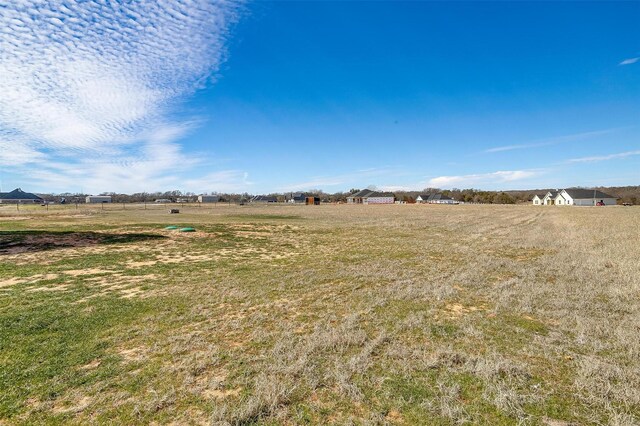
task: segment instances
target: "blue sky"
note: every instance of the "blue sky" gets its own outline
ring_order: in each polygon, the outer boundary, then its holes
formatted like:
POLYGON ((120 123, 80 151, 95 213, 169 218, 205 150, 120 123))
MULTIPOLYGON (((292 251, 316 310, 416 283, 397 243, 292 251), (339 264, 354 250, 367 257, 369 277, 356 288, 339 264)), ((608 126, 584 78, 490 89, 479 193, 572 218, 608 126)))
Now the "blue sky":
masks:
POLYGON ((463 188, 506 189, 604 185, 638 185, 640 173, 640 2, 237 2, 177 1, 166 7, 153 2, 113 5, 67 0, 56 6, 13 3, 0 12, 0 90, 0 176, 4 190, 17 186, 36 191, 128 192, 173 189, 196 192, 227 191, 258 193, 316 189, 335 191, 374 185, 381 189, 463 188))

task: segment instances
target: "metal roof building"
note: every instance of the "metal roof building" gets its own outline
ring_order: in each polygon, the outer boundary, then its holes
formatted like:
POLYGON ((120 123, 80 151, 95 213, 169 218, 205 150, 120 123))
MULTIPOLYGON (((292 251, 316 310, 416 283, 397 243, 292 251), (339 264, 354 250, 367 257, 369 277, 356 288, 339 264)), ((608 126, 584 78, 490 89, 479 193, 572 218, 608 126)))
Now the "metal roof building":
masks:
POLYGON ((19 203, 40 203, 44 201, 43 199, 35 194, 31 193, 24 192, 21 188, 17 188, 12 191, 7 193, 0 193, 0 203, 10 203, 14 204, 19 203))

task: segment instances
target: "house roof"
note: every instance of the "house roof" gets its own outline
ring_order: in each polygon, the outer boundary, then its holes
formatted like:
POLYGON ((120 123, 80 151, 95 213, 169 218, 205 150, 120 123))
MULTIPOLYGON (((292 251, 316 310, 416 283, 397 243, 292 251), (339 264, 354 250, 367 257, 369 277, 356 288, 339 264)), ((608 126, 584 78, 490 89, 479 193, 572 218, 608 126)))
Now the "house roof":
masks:
POLYGON ((560 191, 556 190, 557 191, 550 191, 541 198, 545 198, 548 194, 550 198, 556 198, 560 191))
POLYGON ((436 193, 438 194, 431 194, 428 199, 429 201, 444 200, 452 200, 452 198, 445 196, 441 193, 436 193))
POLYGON ((571 198, 576 199, 591 199, 596 198, 600 199, 609 198, 617 198, 615 197, 597 190, 577 188, 570 188, 564 190, 571 198))
POLYGON ((260 201, 273 202, 277 202, 277 197, 273 196, 272 196, 259 195, 252 198, 252 201, 260 201))
POLYGON ((365 197, 367 198, 372 197, 394 197, 396 196, 392 193, 388 192, 371 192, 371 193, 366 195, 365 197))
POLYGON ((12 191, 7 193, 0 193, 0 199, 9 200, 42 200, 42 198, 32 193, 28 193, 23 191, 19 188, 17 188, 12 191))
POLYGON ((348 196, 349 198, 354 197, 365 197, 374 192, 374 191, 368 189, 364 189, 362 190, 361 190, 348 196))

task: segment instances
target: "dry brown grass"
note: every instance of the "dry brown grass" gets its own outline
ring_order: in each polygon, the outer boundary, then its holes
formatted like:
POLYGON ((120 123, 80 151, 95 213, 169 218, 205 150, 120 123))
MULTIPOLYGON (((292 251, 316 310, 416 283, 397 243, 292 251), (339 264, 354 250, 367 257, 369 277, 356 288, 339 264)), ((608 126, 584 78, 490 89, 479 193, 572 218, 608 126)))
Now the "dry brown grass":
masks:
MULTIPOLYGON (((29 395, 41 401, 38 409, 26 403, 4 413, 7 419, 88 422, 102 421, 213 424, 517 424, 637 424, 640 420, 640 249, 637 239, 640 217, 635 209, 492 206, 249 206, 183 210, 178 220, 199 229, 192 235, 170 233, 161 229, 173 219, 160 210, 97 211, 75 215, 62 211, 7 223, 4 230, 16 225, 46 229, 59 224, 108 227, 103 232, 156 232, 166 238, 157 240, 61 247, 35 252, 1 254, 0 262, 25 265, 41 260, 42 268, 0 274, 0 297, 19 299, 27 291, 71 309, 98 310, 110 300, 126 300, 135 320, 125 323, 114 322, 100 333, 100 350, 52 380, 64 381, 59 396, 29 395), (65 379, 74 374, 95 377, 84 381, 65 379), (33 293, 33 289, 57 287, 62 291, 33 293)), ((44 299, 29 299, 36 306, 44 299)))

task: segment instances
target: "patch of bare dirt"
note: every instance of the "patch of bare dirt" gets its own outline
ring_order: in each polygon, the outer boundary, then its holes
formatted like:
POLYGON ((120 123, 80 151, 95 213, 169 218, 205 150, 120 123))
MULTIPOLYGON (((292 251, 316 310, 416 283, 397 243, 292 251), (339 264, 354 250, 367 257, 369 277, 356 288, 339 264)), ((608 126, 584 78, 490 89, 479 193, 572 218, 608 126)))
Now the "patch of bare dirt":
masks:
POLYGON ((151 294, 149 291, 143 290, 140 286, 141 283, 147 284, 152 283, 158 280, 159 276, 155 274, 150 274, 138 276, 129 276, 118 273, 111 273, 107 275, 92 277, 86 279, 87 282, 93 284, 98 291, 95 293, 73 302, 77 304, 86 302, 98 297, 115 294, 120 297, 127 299, 137 297, 143 298, 147 297, 151 294))
POLYGON ((68 289, 69 285, 67 284, 60 284, 62 285, 48 286, 44 286, 40 287, 30 288, 26 291, 31 292, 51 292, 64 291, 68 289))
POLYGON ((64 271, 65 274, 70 275, 75 277, 88 275, 107 274, 113 273, 113 271, 101 269, 99 268, 86 268, 88 269, 74 270, 70 270, 64 271))
POLYGON ((40 274, 28 277, 14 277, 6 279, 0 281, 0 288, 5 287, 9 287, 15 285, 27 283, 31 284, 32 283, 36 283, 40 281, 51 280, 57 279, 60 276, 57 274, 53 274, 40 274))
POLYGON ((444 315, 450 318, 458 318, 464 315, 478 311, 483 310, 483 307, 471 306, 465 306, 461 304, 456 303, 446 304, 445 308, 446 314, 444 315))
POLYGON ((82 370, 92 370, 100 366, 101 365, 101 361, 98 359, 96 359, 92 361, 80 367, 78 367, 82 370))
POLYGON ((207 398, 222 399, 229 397, 238 396, 242 389, 243 388, 239 387, 234 389, 207 389, 203 392, 203 396, 207 398))
POLYGON ((390 410, 386 416, 387 417, 385 417, 387 421, 393 424, 402 424, 404 421, 402 414, 399 411, 395 410, 390 410))
POLYGON ((143 361, 146 357, 146 350, 142 347, 133 347, 135 348, 121 349, 117 352, 123 359, 126 362, 138 362, 143 361))
POLYGON ((15 277, 6 279, 0 281, 0 288, 7 287, 8 287, 29 282, 29 278, 20 278, 15 277))
POLYGON ((128 268, 138 268, 156 265, 159 262, 156 260, 151 260, 149 261, 141 261, 137 262, 133 261, 127 262, 125 266, 128 268))
POLYGON ((84 396, 74 401, 73 401, 71 405, 53 405, 52 412, 57 414, 72 413, 78 413, 85 410, 90 406, 91 402, 91 398, 87 396, 84 396))

